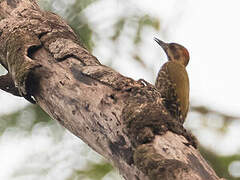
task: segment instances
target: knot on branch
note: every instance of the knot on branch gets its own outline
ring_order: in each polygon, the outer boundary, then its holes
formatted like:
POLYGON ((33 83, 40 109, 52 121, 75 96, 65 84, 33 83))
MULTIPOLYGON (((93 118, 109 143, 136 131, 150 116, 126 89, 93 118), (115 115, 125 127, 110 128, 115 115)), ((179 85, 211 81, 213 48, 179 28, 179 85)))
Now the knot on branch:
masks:
POLYGON ((35 68, 40 66, 40 64, 32 59, 32 55, 37 49, 41 47, 41 43, 37 37, 33 34, 24 32, 20 30, 13 33, 12 33, 8 39, 7 54, 8 71, 10 72, 15 85, 19 90, 20 95, 24 96, 28 94, 27 89, 26 91, 26 86, 29 73, 35 69, 35 68))

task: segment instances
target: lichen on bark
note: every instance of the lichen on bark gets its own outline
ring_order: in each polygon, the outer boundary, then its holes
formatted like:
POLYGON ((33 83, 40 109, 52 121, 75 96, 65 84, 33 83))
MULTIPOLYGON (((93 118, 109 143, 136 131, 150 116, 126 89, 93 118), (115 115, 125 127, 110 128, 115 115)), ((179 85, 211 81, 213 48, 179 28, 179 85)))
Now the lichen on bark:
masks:
POLYGON ((175 180, 177 176, 178 178, 176 179, 180 179, 179 176, 183 179, 184 179, 184 175, 183 177, 182 174, 187 173, 191 171, 193 171, 189 165, 178 160, 172 159, 166 159, 161 155, 157 153, 153 146, 147 144, 143 144, 143 145, 138 146, 134 154, 134 161, 139 168, 140 169, 146 174, 148 175, 151 180, 161 180, 159 179, 175 180))

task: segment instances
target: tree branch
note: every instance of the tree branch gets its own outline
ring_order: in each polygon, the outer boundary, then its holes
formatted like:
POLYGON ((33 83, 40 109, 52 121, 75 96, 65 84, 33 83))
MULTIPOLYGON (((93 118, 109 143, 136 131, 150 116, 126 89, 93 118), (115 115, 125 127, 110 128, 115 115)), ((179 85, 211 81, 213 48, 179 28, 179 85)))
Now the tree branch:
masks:
POLYGON ((175 179, 180 180, 184 179, 215 180, 219 179, 214 172, 193 146, 192 136, 183 127, 180 123, 171 117, 163 105, 160 93, 154 86, 142 80, 136 81, 122 75, 110 68, 103 65, 80 44, 74 32, 60 17, 52 13, 41 11, 34 0, 1 0, 0 5, 0 35, 0 61, 9 72, 15 85, 22 96, 33 96, 40 107, 65 127, 114 164, 125 178, 130 180, 175 179))

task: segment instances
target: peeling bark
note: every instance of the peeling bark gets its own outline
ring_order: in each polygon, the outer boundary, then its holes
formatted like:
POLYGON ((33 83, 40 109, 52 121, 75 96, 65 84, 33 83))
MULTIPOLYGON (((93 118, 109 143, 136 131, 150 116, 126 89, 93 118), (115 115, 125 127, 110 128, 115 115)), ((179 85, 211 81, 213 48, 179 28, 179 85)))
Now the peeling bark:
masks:
POLYGON ((183 127, 181 123, 171 117, 163 105, 161 95, 154 86, 142 80, 135 81, 122 75, 110 68, 103 65, 80 44, 74 32, 60 17, 52 13, 41 11, 34 0, 1 0, 0 5, 0 62, 11 74, 12 81, 21 96, 33 96, 40 107, 61 124, 114 164, 126 180, 153 180, 157 179, 176 180, 190 179, 203 180, 215 180, 219 179, 215 173, 195 148, 193 137, 183 127))

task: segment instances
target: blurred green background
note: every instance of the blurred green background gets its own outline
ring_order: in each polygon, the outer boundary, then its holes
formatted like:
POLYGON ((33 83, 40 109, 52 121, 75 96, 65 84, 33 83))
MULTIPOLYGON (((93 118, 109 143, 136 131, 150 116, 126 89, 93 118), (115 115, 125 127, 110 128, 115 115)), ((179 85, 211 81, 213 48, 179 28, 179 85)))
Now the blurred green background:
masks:
MULTIPOLYGON (((54 12, 62 16, 71 26, 75 31, 79 38, 86 48, 99 58, 100 62, 113 68, 125 75, 137 79, 144 78, 153 84, 160 66, 167 60, 165 56, 158 46, 152 40, 154 36, 164 39, 171 39, 171 26, 176 27, 175 19, 181 15, 179 9, 190 8, 181 6, 175 1, 161 1, 157 3, 153 1, 148 1, 154 6, 159 6, 165 3, 165 7, 173 7, 172 17, 170 22, 168 22, 169 18, 165 14, 151 12, 151 9, 143 8, 139 4, 138 0, 125 1, 115 0, 72 0, 68 1, 60 0, 39 0, 39 3, 43 9, 54 12)), ((105 160, 101 156, 94 152, 85 144, 79 139, 60 126, 56 121, 52 119, 36 105, 30 105, 24 100, 7 94, 1 91, 0 96, 1 105, 0 116, 0 179, 15 180, 46 180, 50 179, 67 180, 115 180, 122 179, 116 170, 105 160)), ((209 103, 205 104, 203 99, 196 96, 191 96, 191 106, 185 127, 193 132, 199 140, 200 147, 199 148, 203 156, 215 170, 218 175, 229 180, 236 180, 240 179, 240 159, 239 146, 232 146, 232 144, 237 144, 239 137, 238 131, 240 117, 236 114, 216 108, 217 102, 209 103)), ((2 75, 6 72, 1 66, 2 75)), ((190 48, 192 43, 187 43, 190 48)))

